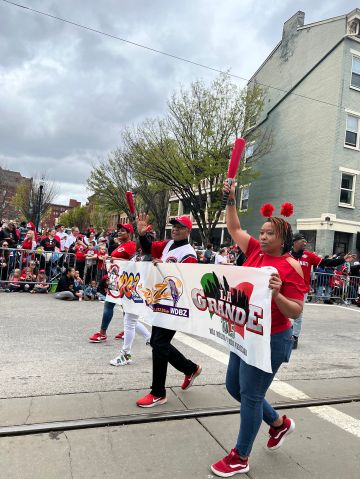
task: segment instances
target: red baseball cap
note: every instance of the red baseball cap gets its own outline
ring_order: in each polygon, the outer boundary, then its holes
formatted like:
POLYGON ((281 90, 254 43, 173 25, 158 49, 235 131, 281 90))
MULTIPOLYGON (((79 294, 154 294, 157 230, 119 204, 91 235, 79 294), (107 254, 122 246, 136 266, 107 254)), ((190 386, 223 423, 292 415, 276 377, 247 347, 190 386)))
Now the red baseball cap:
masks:
POLYGON ((183 216, 178 216, 170 220, 170 224, 180 224, 180 225, 185 227, 191 231, 192 229, 192 223, 191 219, 187 216, 185 215, 181 215, 183 216))
POLYGON ((130 233, 132 234, 134 233, 134 229, 132 225, 130 224, 119 224, 119 229, 124 229, 130 233))

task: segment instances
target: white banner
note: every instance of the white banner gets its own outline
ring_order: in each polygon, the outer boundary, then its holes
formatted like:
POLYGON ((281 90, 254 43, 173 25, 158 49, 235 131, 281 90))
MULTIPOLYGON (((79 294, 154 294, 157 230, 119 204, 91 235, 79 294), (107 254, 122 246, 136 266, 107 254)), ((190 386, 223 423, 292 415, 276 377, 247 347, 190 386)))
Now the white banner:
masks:
POLYGON ((155 266, 150 262, 132 262, 115 260, 107 263, 109 278, 109 294, 105 300, 121 304, 126 312, 137 314, 150 324, 199 336, 227 346, 249 364, 268 372, 272 372, 270 346, 271 314, 271 292, 268 287, 269 277, 275 268, 256 268, 215 265, 161 263, 155 266))

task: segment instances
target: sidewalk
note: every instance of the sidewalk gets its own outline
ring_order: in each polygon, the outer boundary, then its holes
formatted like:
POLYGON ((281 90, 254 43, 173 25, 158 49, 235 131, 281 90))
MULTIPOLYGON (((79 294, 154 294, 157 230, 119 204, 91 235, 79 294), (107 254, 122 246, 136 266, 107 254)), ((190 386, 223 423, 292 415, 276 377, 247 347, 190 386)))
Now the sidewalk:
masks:
MULTIPOLYGON (((1 476, 8 479, 86 479, 130 477, 136 479, 158 478, 162 479, 213 478, 209 465, 222 457, 234 446, 238 432, 239 414, 227 416, 112 427, 98 428, 0 439, 0 452, 1 476)), ((267 428, 263 425, 257 437, 251 458, 249 477, 253 479, 358 479, 360 467, 360 439, 319 418, 308 409, 283 411, 295 420, 297 428, 284 444, 282 449, 271 453, 266 450, 267 428)), ((360 420, 359 403, 336 406, 338 410, 360 420)))
MULTIPOLYGON (((23 436, 0 438, 0 453, 1 477, 9 479, 86 479, 130 477, 136 479, 162 478, 166 479, 199 478, 213 478, 208 465, 222 457, 235 445, 240 417, 232 415, 121 426, 97 428, 23 436)), ((280 412, 294 418, 297 430, 286 440, 282 449, 271 453, 266 450, 267 427, 263 425, 257 438, 251 458, 249 477, 253 479, 340 479, 358 479, 360 467, 360 438, 353 435, 318 417, 308 408, 280 412)), ((236 404, 228 395, 223 386, 195 386, 186 393, 175 387, 168 391, 169 401, 166 405, 148 410, 141 410, 134 405, 134 400, 146 391, 123 391, 87 394, 2 400, 0 404, 1 425, 6 417, 8 425, 47 421, 139 413, 143 414, 200 407, 230 407, 236 404)), ((360 407, 358 402, 334 407, 340 412, 360 420, 360 407)), ((272 392, 271 401, 285 400, 272 392)))

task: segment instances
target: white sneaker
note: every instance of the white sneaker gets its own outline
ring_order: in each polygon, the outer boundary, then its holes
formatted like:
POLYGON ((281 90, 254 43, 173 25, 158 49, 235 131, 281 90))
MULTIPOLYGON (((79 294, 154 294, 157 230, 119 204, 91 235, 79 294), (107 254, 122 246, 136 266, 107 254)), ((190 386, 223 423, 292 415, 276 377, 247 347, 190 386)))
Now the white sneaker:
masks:
POLYGON ((110 359, 110 364, 114 366, 122 366, 127 365, 132 363, 132 358, 130 354, 126 353, 123 351, 121 351, 119 355, 115 358, 111 360, 110 359))

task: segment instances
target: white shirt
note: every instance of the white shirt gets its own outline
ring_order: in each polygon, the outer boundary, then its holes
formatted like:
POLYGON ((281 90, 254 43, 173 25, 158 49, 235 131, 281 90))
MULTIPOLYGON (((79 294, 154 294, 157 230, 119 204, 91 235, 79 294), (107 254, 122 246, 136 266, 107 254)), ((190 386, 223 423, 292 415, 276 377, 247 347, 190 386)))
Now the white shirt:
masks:
POLYGON ((184 261, 187 257, 191 256, 196 258, 196 253, 194 249, 190 244, 186 244, 173 249, 169 251, 170 248, 174 242, 172 239, 166 245, 162 253, 161 260, 165 263, 176 263, 184 261))
POLYGON ((60 231, 55 234, 60 238, 60 250, 63 251, 65 246, 66 241, 68 237, 67 233, 64 231, 60 231))
POLYGON ((71 245, 76 242, 76 237, 71 233, 72 234, 68 235, 64 245, 64 248, 70 248, 71 245))
POLYGON ((215 259, 215 264, 225 264, 229 261, 227 261, 227 257, 225 256, 219 255, 221 254, 216 254, 215 259))

